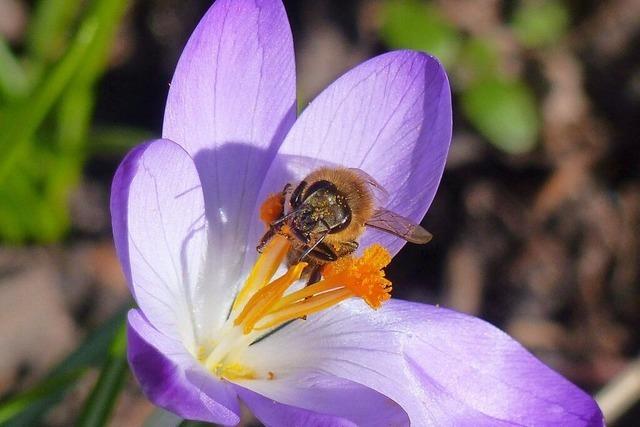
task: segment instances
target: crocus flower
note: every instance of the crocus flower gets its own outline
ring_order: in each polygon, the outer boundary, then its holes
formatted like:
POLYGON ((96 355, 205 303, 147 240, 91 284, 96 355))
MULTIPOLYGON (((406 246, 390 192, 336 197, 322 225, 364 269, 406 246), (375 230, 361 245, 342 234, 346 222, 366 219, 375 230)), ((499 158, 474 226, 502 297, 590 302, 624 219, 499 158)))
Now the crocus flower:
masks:
POLYGON ((314 426, 437 425, 602 425, 602 414, 592 398, 544 365, 504 333, 481 320, 443 308, 397 300, 384 301, 391 286, 381 270, 405 243, 392 235, 367 230, 360 241, 361 252, 328 267, 321 283, 328 291, 301 289, 301 264, 283 267, 288 240, 276 237, 260 256, 255 249, 264 227, 259 218, 260 208, 269 195, 324 164, 362 169, 392 193, 387 208, 419 223, 433 198, 442 173, 451 135, 452 120, 450 90, 445 72, 435 58, 419 52, 399 51, 375 57, 343 75, 324 91, 296 118, 294 50, 289 26, 281 0, 217 0, 199 24, 181 56, 170 87, 164 119, 163 137, 134 148, 120 165, 113 182, 111 205, 116 249, 138 307, 128 314, 128 358, 133 372, 150 401, 184 418, 233 425, 240 421, 240 400, 266 425, 314 426))

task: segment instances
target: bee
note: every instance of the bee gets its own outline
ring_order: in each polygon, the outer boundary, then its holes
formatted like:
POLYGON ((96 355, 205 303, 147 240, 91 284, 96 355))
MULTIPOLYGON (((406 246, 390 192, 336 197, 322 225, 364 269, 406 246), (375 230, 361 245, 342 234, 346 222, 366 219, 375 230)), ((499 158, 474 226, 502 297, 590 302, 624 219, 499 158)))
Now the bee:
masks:
POLYGON ((267 243, 277 234, 284 235, 292 242, 292 248, 287 256, 290 265, 303 260, 309 263, 309 283, 319 280, 320 270, 323 265, 355 252, 359 245, 358 240, 368 226, 392 234, 412 243, 425 244, 431 240, 432 235, 421 226, 402 216, 383 208, 390 195, 377 181, 362 170, 353 168, 336 168, 324 167, 311 172, 294 189, 291 184, 287 184, 282 191, 281 198, 283 208, 279 218, 272 222, 256 248, 260 253, 267 243))

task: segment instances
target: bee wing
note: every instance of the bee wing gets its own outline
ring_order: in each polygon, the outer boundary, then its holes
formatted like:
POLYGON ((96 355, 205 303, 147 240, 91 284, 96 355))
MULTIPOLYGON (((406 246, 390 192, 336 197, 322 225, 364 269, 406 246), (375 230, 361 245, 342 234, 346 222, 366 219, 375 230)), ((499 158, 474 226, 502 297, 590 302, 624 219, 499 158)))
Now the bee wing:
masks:
POLYGON ((349 170, 357 174, 362 180, 366 182, 371 190, 372 194, 377 206, 381 207, 386 206, 389 200, 390 196, 387 190, 380 184, 371 176, 362 170, 357 168, 349 168, 349 170))
POLYGON ((429 242, 432 239, 433 235, 421 226, 402 216, 386 209, 377 209, 370 220, 366 222, 366 225, 395 235, 411 243, 424 244, 429 242))

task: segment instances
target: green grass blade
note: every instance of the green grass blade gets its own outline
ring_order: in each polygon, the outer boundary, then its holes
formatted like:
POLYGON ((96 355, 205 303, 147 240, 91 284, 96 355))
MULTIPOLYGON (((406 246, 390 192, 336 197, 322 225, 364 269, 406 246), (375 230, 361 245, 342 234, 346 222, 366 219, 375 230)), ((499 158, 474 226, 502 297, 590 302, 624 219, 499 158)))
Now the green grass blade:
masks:
POLYGON ((127 0, 102 0, 94 4, 91 14, 99 23, 98 31, 93 41, 91 47, 83 61, 82 67, 82 71, 73 82, 76 86, 91 86, 102 73, 105 67, 112 42, 114 38, 128 4, 127 0))
POLYGON ((125 0, 104 0, 95 4, 94 8, 80 27, 66 54, 28 100, 16 106, 15 110, 7 113, 0 129, 0 185, 15 165, 17 160, 28 151, 25 146, 61 95, 70 83, 81 85, 91 85, 104 67, 109 47, 127 4, 125 0))
POLYGON ((40 0, 37 4, 33 16, 29 26, 27 37, 27 48, 28 54, 31 60, 37 63, 44 62, 50 62, 58 58, 62 53, 68 42, 69 31, 72 27, 72 24, 83 3, 76 0, 40 0))
POLYGON ((126 328, 123 324, 111 344, 108 357, 102 368, 100 376, 89 397, 86 402, 82 412, 77 423, 78 427, 99 427, 105 425, 111 413, 121 389, 127 374, 126 343, 126 328))
POLYGON ((34 388, 11 399, 0 407, 0 426, 6 422, 25 410, 32 404, 46 398, 60 390, 68 387, 76 381, 86 370, 80 369, 78 370, 70 371, 46 380, 34 388))
POLYGON ((27 93, 28 87, 27 78, 21 65, 13 54, 5 39, 0 36, 0 96, 9 101, 21 98, 27 93))
POLYGON ((70 49, 52 71, 44 82, 36 89, 34 94, 28 100, 15 106, 13 110, 7 112, 0 128, 0 174, 0 186, 18 159, 28 151, 28 144, 31 138, 78 69, 97 32, 98 24, 96 20, 88 20, 84 24, 77 35, 70 49))
POLYGON ((38 234, 38 239, 42 241, 50 241, 59 239, 70 226, 69 207, 69 200, 72 192, 81 178, 85 156, 84 151, 94 105, 94 97, 91 89, 82 87, 74 90, 68 90, 63 98, 57 111, 57 135, 53 158, 46 178, 42 185, 44 192, 41 203, 46 206, 55 226, 49 235, 38 234))

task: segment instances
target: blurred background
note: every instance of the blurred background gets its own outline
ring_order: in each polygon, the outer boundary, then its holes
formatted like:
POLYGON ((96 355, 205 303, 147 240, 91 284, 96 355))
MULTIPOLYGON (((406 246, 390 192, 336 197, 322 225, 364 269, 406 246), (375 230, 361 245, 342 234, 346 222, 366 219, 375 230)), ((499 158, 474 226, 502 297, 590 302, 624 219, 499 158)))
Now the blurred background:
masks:
MULTIPOLYGON (((437 304, 479 316, 502 328, 555 369, 598 398, 611 426, 635 426, 640 422, 640 140, 640 1, 458 0, 285 0, 293 31, 297 57, 299 103, 301 108, 338 75, 369 57, 391 49, 412 48, 437 55, 448 69, 454 96, 454 137, 442 185, 423 223, 436 237, 428 246, 406 246, 389 269, 396 297, 437 304)), ((191 0, 0 0, 0 425, 49 426, 89 425, 137 426, 160 421, 129 374, 123 354, 122 315, 131 302, 112 244, 108 202, 111 177, 126 151, 144 139, 160 135, 165 100, 172 73, 185 41, 211 2, 191 0)))

